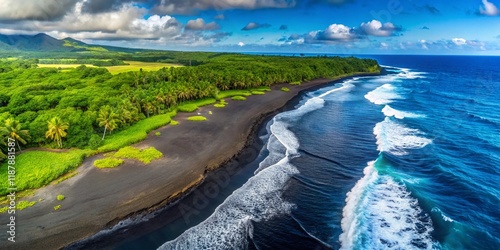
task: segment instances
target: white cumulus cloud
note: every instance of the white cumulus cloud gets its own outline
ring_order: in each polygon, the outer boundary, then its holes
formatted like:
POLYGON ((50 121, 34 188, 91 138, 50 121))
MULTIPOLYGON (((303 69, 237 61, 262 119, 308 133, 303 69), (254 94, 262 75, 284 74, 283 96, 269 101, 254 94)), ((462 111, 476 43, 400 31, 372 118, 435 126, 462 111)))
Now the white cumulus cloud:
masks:
POLYGON ((479 12, 483 15, 492 16, 496 16, 500 14, 500 12, 498 8, 491 2, 488 2, 488 0, 482 0, 482 4, 483 4, 480 8, 479 12))
POLYGON ((198 19, 188 21, 185 28, 187 29, 194 30, 216 30, 220 28, 218 24, 214 22, 206 23, 205 23, 204 19, 200 18, 196 18, 198 19))
POLYGON ((467 44, 467 40, 463 38, 453 38, 452 41, 455 45, 460 46, 467 44))
POLYGON ((321 39, 330 40, 348 40, 353 38, 353 34, 351 32, 351 28, 348 27, 342 24, 332 24, 326 29, 321 33, 321 39))
POLYGON ((59 19, 72 9, 79 0, 42 0, 44 1, 36 0, 0 0, 0 20, 52 20, 59 19))
POLYGON ((395 25, 389 22, 383 24, 379 21, 377 20, 373 20, 371 21, 366 23, 362 23, 360 26, 361 31, 368 35, 385 37, 390 36, 392 36, 398 29, 395 25))

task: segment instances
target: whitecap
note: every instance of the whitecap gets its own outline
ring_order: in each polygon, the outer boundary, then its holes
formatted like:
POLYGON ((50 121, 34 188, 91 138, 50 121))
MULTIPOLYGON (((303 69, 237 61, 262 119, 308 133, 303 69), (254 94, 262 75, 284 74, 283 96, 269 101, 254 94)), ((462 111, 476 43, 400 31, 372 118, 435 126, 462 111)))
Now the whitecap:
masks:
POLYGON ((402 99, 404 98, 396 92, 396 87, 390 84, 385 84, 368 93, 364 96, 367 99, 371 102, 378 105, 382 105, 387 104, 393 102, 393 100, 402 99))
POLYGON ((410 79, 418 79, 425 78, 425 76, 423 76, 427 73, 423 72, 416 72, 409 70, 411 69, 404 68, 400 68, 401 71, 397 76, 401 78, 410 79))
POLYGON ((409 112, 402 111, 395 109, 388 105, 386 105, 382 110, 385 116, 390 117, 394 117, 398 119, 411 118, 418 118, 423 117, 425 116, 409 112))
POLYGON ((375 167, 376 162, 370 162, 364 171, 365 175, 361 178, 347 195, 346 204, 343 210, 343 217, 341 222, 341 226, 343 231, 339 238, 341 245, 341 249, 386 249, 390 248, 399 249, 433 249, 438 248, 438 243, 434 241, 431 235, 433 228, 431 219, 419 206, 417 200, 411 196, 411 194, 404 185, 395 181, 389 176, 379 174, 375 167))
POLYGON ((442 219, 447 222, 454 222, 454 220, 443 213, 439 208, 435 207, 433 207, 431 211, 431 212, 435 213, 439 213, 440 214, 442 219))
POLYGON ((377 140, 378 150, 381 152, 385 152, 400 156, 403 155, 407 155, 409 149, 419 149, 424 147, 433 142, 432 140, 424 137, 424 133, 417 129, 408 128, 401 124, 392 120, 388 116, 381 122, 377 123, 374 129, 374 134, 377 140))

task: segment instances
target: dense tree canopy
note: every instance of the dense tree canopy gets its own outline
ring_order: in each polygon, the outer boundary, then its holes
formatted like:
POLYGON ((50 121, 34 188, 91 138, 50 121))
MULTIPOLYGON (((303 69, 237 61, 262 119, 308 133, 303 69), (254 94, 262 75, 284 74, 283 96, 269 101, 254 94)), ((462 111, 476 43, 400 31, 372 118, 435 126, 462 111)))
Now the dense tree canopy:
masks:
MULTIPOLYGON (((49 145, 55 137, 47 136, 47 126, 55 116, 69 126, 63 130, 67 133, 64 146, 84 148, 90 146, 88 141, 95 141, 95 133, 105 134, 114 130, 121 130, 140 120, 153 115, 166 113, 185 101, 210 97, 216 97, 219 90, 244 89, 265 86, 285 82, 298 82, 359 72, 375 72, 379 69, 376 61, 368 59, 330 57, 326 58, 262 56, 206 53, 209 55, 198 61, 197 66, 165 68, 155 72, 142 71, 121 73, 113 76, 106 69, 81 66, 74 69, 60 70, 53 68, 37 68, 38 59, 0 59, 0 124, 7 120, 15 121, 22 139, 32 146, 49 145)), ((57 145, 62 142, 57 138, 57 145)), ((2 125, 4 133, 6 125, 2 125)))

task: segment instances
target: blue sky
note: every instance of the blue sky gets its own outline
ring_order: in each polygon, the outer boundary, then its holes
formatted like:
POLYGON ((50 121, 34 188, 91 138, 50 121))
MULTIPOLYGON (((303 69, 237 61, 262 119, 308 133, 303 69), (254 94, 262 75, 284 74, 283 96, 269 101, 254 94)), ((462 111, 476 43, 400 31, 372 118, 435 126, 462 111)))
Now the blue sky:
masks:
POLYGON ((500 55, 500 0, 459 0, 455 1, 401 0, 374 0, 370 1, 352 0, 126 0, 57 0, 36 1, 1 0, 0 5, 0 33, 12 34, 44 32, 57 38, 72 37, 89 43, 144 48, 186 50, 252 52, 267 52, 365 54, 467 54, 500 55))

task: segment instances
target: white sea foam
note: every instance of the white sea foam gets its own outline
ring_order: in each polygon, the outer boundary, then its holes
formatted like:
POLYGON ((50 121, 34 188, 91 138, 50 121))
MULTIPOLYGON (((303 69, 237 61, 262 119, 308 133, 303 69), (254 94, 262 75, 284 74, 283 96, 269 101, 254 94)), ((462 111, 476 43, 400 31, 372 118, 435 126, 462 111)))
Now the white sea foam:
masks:
POLYGON ((414 72, 409 69, 405 68, 400 68, 401 71, 397 76, 401 78, 410 79, 416 79, 425 78, 425 76, 423 76, 427 73, 421 72, 414 72))
POLYGON ((433 207, 431 211, 434 213, 439 213, 444 221, 449 222, 453 222, 455 221, 451 218, 445 215, 439 208, 435 207, 433 207))
POLYGON ((423 117, 425 116, 409 112, 402 111, 395 109, 388 105, 386 105, 382 110, 385 116, 390 117, 394 117, 398 119, 411 118, 418 118, 423 117))
POLYGON ((371 102, 378 105, 382 105, 391 103, 393 100, 402 99, 404 98, 396 92, 396 87, 390 84, 385 84, 381 86, 370 92, 365 95, 365 98, 369 100, 371 102))
POLYGON ((403 155, 407 155, 409 149, 419 149, 424 147, 433 142, 432 140, 424 137, 424 133, 417 129, 408 128, 401 124, 392 120, 388 116, 381 122, 377 123, 374 129, 374 134, 377 140, 378 150, 382 152, 385 152, 400 156, 403 155))
POLYGON ((283 214, 289 214, 294 205, 283 200, 281 196, 281 191, 284 187, 292 175, 298 173, 297 169, 289 163, 286 157, 274 165, 264 169, 251 178, 240 188, 233 192, 215 211, 212 215, 200 224, 186 231, 176 239, 165 243, 158 249, 246 249, 248 244, 248 237, 252 237, 253 234, 252 221, 258 222, 264 220, 283 214))
POLYGON ((432 249, 438 248, 438 244, 432 240, 431 234, 433 230, 432 222, 427 214, 423 213, 422 209, 418 205, 418 201, 412 197, 404 185, 397 182, 387 175, 379 175, 375 167, 376 162, 370 162, 364 171, 365 176, 360 179, 349 193, 347 193, 346 204, 343 210, 343 217, 341 224, 343 231, 339 238, 341 245, 341 249, 432 249))
POLYGON ((248 237, 252 237, 253 230, 251 222, 266 220, 278 215, 290 213, 294 205, 285 201, 281 197, 281 192, 292 175, 297 174, 298 170, 290 163, 290 159, 298 156, 299 141, 293 132, 288 129, 290 123, 309 112, 322 108, 325 102, 324 97, 335 92, 347 90, 355 86, 347 82, 339 87, 326 92, 318 96, 309 99, 297 109, 279 114, 273 120, 269 128, 271 133, 267 146, 269 154, 261 163, 254 176, 247 181, 242 187, 233 192, 215 211, 211 216, 198 225, 187 230, 176 239, 165 243, 158 249, 246 249, 248 244, 248 237))

